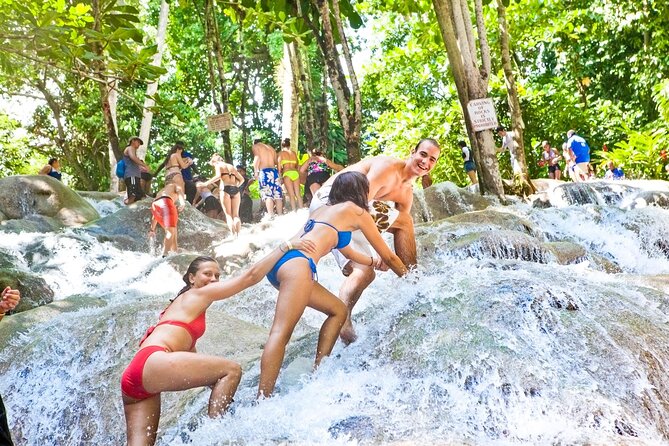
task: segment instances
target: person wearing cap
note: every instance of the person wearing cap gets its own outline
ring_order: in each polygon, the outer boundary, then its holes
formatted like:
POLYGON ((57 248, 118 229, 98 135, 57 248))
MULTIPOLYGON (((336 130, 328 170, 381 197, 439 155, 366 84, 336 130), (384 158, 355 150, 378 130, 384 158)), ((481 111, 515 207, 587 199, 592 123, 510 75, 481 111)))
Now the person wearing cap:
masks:
POLYGON ((497 153, 507 150, 510 155, 510 159, 514 175, 522 174, 522 169, 520 165, 515 156, 516 144, 514 140, 515 135, 513 131, 508 131, 502 126, 498 126, 495 130, 502 139, 502 146, 497 149, 497 153))
POLYGON ((145 162, 137 156, 137 150, 144 142, 138 137, 132 137, 129 142, 123 153, 123 158, 125 165, 124 180, 127 191, 127 197, 124 203, 131 204, 144 198, 145 194, 141 182, 141 176, 142 170, 148 171, 149 169, 145 162))
POLYGON ((567 146, 574 153, 577 173, 584 180, 588 178, 590 170, 589 166, 590 160, 590 149, 588 144, 584 138, 576 134, 574 129, 572 129, 567 132, 567 146))

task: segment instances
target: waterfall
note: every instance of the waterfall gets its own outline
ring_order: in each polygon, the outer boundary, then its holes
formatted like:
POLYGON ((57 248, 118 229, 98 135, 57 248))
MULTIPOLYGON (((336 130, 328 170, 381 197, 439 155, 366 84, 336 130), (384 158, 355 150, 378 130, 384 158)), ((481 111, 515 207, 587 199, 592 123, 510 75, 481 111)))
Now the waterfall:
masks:
MULTIPOLYGON (((609 444, 660 445, 669 442, 669 348, 669 210, 654 206, 625 208, 628 191, 609 199, 589 194, 596 189, 578 186, 579 205, 568 200, 543 210, 519 202, 418 225, 419 268, 404 279, 381 272, 356 305, 353 317, 359 339, 346 348, 340 342, 316 372, 310 371, 322 315, 308 308, 291 339, 274 398, 255 403, 261 350, 272 321, 277 292, 265 281, 223 302, 215 303, 207 313, 208 328, 197 350, 240 361, 245 372, 230 412, 216 421, 206 418, 208 388, 163 394, 158 445, 281 444, 339 445, 432 444, 609 444), (571 258, 558 251, 564 246, 579 248, 571 258), (600 260, 615 266, 615 274, 597 266, 600 260)), ((53 290, 55 303, 5 318, 0 325, 0 386, 15 441, 22 445, 103 445, 124 443, 125 429, 119 384, 121 373, 133 355, 144 331, 181 286, 184 261, 178 256, 163 260, 143 251, 129 251, 84 230, 66 229, 58 232, 13 234, 0 232, 0 250, 16 257, 17 266, 43 278, 53 290)), ((230 274, 236 272, 297 231, 308 215, 303 211, 243 229, 239 239, 219 240, 212 249, 230 274)), ((318 264, 319 283, 336 293, 344 279, 330 255, 318 264)), ((202 227, 201 221, 187 219, 181 223, 191 229, 202 227)))

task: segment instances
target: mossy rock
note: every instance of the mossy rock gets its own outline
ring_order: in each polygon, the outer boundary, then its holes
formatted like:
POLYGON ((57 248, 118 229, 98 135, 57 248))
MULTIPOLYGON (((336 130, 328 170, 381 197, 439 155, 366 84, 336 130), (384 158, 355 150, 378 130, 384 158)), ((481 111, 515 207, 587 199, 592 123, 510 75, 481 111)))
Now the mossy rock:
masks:
POLYGON ((21 300, 13 312, 17 313, 32 309, 53 302, 54 292, 43 279, 30 273, 11 268, 2 268, 0 271, 0 290, 8 286, 21 292, 21 300))
MULTIPOLYGON (((59 181, 47 176, 35 175, 33 176, 13 176, 0 179, 0 188, 3 192, 0 196, 0 213, 4 214, 5 225, 8 221, 24 219, 34 216, 40 216, 46 219, 36 219, 39 228, 44 229, 52 225, 57 229, 61 226, 75 227, 84 225, 99 218, 97 211, 82 197, 59 181)), ((7 229, 12 230, 17 229, 10 225, 7 229)))

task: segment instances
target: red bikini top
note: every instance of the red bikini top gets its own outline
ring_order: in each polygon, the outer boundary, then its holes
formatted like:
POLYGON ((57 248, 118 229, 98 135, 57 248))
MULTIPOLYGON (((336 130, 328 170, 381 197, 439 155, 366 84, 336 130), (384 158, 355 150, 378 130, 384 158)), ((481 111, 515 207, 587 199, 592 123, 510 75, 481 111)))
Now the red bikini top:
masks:
MULTIPOLYGON (((139 343, 140 345, 152 334, 156 327, 163 325, 172 325, 181 327, 187 330, 191 337, 192 341, 190 351, 194 348, 197 340, 203 335, 206 329, 206 321, 205 312, 203 312, 191 322, 186 322, 175 320, 170 320, 160 321, 156 324, 148 328, 145 334, 139 343)), ((167 308, 160 313, 159 320, 167 309, 167 308)))

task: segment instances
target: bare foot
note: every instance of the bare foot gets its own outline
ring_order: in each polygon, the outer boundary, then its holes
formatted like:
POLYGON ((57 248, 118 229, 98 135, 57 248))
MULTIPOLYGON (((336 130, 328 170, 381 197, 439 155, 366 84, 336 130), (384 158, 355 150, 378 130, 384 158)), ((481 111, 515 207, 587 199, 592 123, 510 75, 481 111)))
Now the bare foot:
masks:
POLYGON ((348 345, 357 340, 357 336, 354 329, 349 317, 344 324, 340 332, 339 336, 342 342, 346 345, 348 345))

